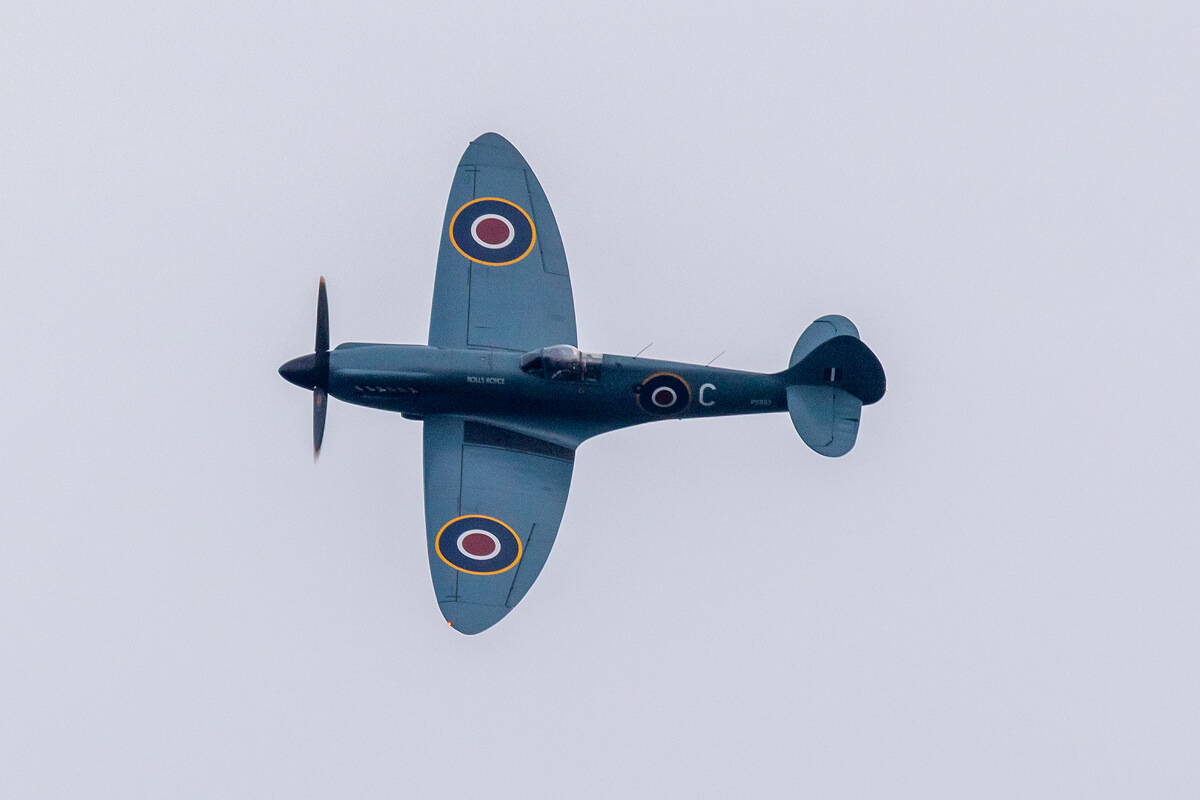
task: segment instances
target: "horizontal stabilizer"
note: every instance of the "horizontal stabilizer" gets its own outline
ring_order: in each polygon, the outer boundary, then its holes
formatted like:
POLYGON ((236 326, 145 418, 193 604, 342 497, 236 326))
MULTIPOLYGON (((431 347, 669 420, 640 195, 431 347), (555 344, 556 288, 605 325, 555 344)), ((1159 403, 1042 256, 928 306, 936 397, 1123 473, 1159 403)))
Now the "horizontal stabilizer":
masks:
POLYGON ((830 386, 789 386, 787 390, 787 402, 790 415, 797 432, 808 446, 819 454, 830 457, 842 456, 851 450, 855 445, 863 402, 847 392, 830 386))
POLYGON ((859 338, 859 333, 856 327, 848 318, 838 315, 827 315, 815 321, 802 333, 793 350, 789 362, 789 367, 794 367, 822 343, 837 336, 850 336, 854 338, 859 338))

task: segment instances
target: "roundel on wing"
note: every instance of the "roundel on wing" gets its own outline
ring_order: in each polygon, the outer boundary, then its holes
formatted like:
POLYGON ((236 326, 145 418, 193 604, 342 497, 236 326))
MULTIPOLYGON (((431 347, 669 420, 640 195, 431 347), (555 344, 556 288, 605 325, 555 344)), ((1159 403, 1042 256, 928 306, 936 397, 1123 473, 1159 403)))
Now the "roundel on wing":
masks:
POLYGON ((513 530, 506 524, 495 518, 479 515, 468 515, 455 518, 442 527, 435 540, 435 549, 442 560, 455 569, 472 574, 489 575, 501 573, 511 568, 519 561, 522 554, 522 543, 513 530))
POLYGON ((658 373, 649 377, 637 387, 637 400, 642 409, 652 414, 664 416, 682 413, 690 404, 691 397, 690 388, 686 382, 678 376, 670 373, 658 373))
POLYGON ((522 208, 511 202, 500 198, 488 197, 474 200, 463 205, 452 217, 449 228, 450 241, 462 255, 475 262, 488 265, 506 265, 521 260, 531 251, 536 239, 536 231, 531 218, 522 208))

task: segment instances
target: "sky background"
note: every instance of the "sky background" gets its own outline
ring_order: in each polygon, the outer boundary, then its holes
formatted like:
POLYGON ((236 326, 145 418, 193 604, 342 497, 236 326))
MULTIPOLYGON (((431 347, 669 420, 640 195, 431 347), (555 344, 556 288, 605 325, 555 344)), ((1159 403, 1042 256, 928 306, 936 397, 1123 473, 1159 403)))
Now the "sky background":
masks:
POLYGON ((0 464, 0 795, 13 798, 646 797, 1194 797, 1200 794, 1200 564, 1196 347, 1200 246, 1200 8, 1194 2, 663 3, 8 3, 0 12, 0 316, 5 439, 0 464), (805 448, 785 415, 649 424, 584 443, 557 545, 539 581, 515 613, 476 638, 449 631, 435 605, 426 558, 419 423, 335 402, 320 464, 311 464, 311 398, 277 376, 279 363, 311 350, 317 276, 329 281, 333 341, 425 342, 441 219, 455 166, 469 140, 489 129, 505 134, 532 164, 554 207, 571 265, 581 348, 706 363, 776 372, 811 319, 847 314, 887 368, 889 395, 865 411, 856 450, 832 461, 805 448))

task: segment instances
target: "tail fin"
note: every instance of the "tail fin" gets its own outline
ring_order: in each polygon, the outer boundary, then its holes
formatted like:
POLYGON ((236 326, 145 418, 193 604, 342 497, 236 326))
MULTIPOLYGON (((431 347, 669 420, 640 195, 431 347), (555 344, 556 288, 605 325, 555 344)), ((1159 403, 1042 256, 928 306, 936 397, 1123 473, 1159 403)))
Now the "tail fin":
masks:
POLYGON ((882 365, 870 350, 858 337, 858 331, 849 319, 833 315, 818 319, 802 334, 792 353, 789 369, 781 374, 788 383, 786 391, 789 412, 796 430, 808 446, 820 454, 832 457, 844 455, 855 445, 862 406, 877 402, 884 395, 886 383, 882 365))

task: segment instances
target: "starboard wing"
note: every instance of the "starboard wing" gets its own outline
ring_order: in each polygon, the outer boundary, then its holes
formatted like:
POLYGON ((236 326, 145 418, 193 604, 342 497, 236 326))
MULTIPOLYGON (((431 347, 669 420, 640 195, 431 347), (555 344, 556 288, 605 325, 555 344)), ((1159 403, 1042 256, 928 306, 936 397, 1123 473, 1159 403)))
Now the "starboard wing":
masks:
POLYGON ((496 133, 485 133, 470 144, 459 163, 451 189, 442 230, 431 317, 429 344, 435 347, 504 349, 523 352, 553 344, 577 344, 573 298, 565 253, 553 213, 538 180, 516 148, 496 133))
POLYGON ((445 619, 461 633, 476 634, 498 622, 522 599, 542 570, 555 540, 566 503, 573 468, 574 450, 489 425, 445 417, 431 417, 424 420, 424 482, 429 561, 436 596, 445 619))

